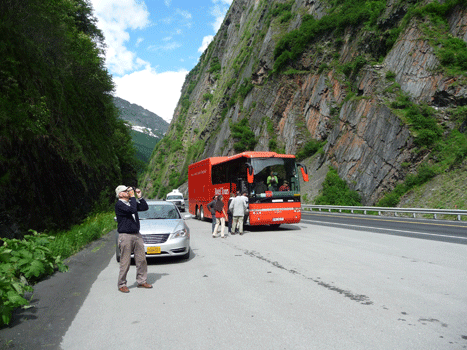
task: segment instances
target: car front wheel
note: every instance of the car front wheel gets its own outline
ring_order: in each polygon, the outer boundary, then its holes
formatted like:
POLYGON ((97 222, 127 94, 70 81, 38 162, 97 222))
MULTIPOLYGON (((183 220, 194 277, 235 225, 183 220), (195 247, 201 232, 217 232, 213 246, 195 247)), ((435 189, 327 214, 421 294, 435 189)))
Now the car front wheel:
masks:
POLYGON ((188 252, 182 256, 182 259, 189 259, 190 255, 190 248, 188 248, 188 252))

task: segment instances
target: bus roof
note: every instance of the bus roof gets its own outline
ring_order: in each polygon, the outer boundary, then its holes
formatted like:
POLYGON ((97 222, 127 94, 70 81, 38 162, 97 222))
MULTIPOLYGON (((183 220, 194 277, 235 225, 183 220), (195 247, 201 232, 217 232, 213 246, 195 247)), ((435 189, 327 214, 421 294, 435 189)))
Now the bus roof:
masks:
POLYGON ((246 152, 243 152, 232 156, 226 157, 212 157, 208 158, 212 166, 213 165, 218 164, 236 159, 243 157, 250 158, 295 158, 295 155, 287 154, 279 154, 275 152, 257 152, 250 151, 246 152))

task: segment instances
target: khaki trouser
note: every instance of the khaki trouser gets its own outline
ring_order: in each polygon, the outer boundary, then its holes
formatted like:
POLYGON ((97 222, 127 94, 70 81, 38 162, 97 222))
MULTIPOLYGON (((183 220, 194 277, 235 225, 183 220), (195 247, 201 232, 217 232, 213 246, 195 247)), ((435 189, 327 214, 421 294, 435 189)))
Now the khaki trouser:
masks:
POLYGON ((220 224, 221 228, 221 237, 224 237, 225 223, 225 217, 220 217, 222 218, 216 218, 216 224, 213 233, 214 237, 217 233, 217 230, 220 224))
POLYGON ((136 280, 138 284, 143 284, 147 282, 147 264, 143 239, 141 234, 135 234, 119 233, 118 243, 120 251, 120 268, 118 280, 118 288, 126 286, 127 282, 126 278, 128 273, 131 261, 131 254, 133 251, 134 255, 136 268, 136 280))
POLYGON ((241 233, 243 233, 243 225, 244 217, 243 215, 241 216, 233 216, 232 229, 232 231, 235 231, 238 227, 238 232, 241 233))

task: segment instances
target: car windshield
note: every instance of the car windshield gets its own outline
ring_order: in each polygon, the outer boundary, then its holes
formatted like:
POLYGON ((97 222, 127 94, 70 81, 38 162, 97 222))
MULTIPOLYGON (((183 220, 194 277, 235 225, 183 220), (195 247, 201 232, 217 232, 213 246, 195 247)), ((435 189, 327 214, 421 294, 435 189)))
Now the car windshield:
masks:
POLYGON ((179 195, 168 195, 167 198, 167 200, 183 200, 183 196, 179 195))
POLYGON ((180 215, 178 211, 174 205, 170 204, 148 204, 149 208, 147 211, 143 211, 138 213, 140 220, 153 219, 180 219, 180 215))

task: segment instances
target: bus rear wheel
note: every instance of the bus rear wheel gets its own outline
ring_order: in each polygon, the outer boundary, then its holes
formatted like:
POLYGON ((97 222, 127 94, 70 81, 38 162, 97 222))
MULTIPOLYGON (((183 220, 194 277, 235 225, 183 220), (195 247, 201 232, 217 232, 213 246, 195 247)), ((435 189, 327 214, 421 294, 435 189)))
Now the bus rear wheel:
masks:
POLYGON ((203 208, 201 205, 200 210, 200 212, 199 217, 201 221, 204 221, 204 215, 203 208))

